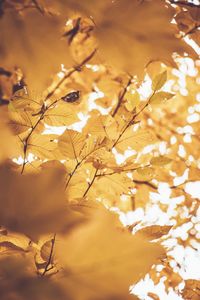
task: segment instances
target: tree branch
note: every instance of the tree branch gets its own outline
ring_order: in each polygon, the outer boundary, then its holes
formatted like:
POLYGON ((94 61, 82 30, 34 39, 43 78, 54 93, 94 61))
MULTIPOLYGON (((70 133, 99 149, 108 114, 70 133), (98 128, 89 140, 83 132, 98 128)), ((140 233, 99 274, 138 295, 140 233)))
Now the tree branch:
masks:
POLYGON ((83 198, 86 196, 93 184, 95 180, 98 175, 97 176, 98 170, 97 168, 95 172, 95 173, 91 182, 89 183, 88 187, 85 192, 83 196, 83 198))
POLYGON ((102 173, 95 176, 97 177, 108 176, 113 175, 118 173, 127 172, 132 172, 136 170, 141 169, 145 167, 149 167, 150 166, 149 164, 145 166, 141 166, 129 169, 123 169, 119 171, 115 171, 108 173, 102 173))
POLYGON ((117 144, 118 142, 121 138, 125 132, 130 126, 132 124, 133 124, 134 121, 138 115, 142 113, 149 104, 151 100, 151 99, 155 93, 155 91, 154 91, 147 101, 145 105, 136 113, 135 113, 131 119, 127 124, 118 137, 114 143, 112 147, 113 149, 117 144))
MULTIPOLYGON (((31 129, 28 135, 24 141, 23 140, 24 148, 24 152, 23 154, 24 158, 22 166, 21 174, 23 174, 25 168, 26 162, 27 164, 26 159, 28 146, 28 142, 32 134, 39 124, 44 117, 46 112, 56 104, 56 103, 61 100, 59 98, 49 105, 50 106, 45 107, 44 104, 42 106, 40 110, 41 114, 40 116, 33 127, 31 129)), ((44 100, 44 102, 50 98, 52 96, 53 96, 56 91, 66 79, 70 77, 71 75, 77 71, 80 71, 83 66, 94 56, 97 50, 96 48, 91 54, 87 57, 79 64, 71 69, 57 84, 52 91, 48 93, 44 100)))
POLYGON ((69 78, 72 74, 76 72, 80 72, 82 68, 87 62, 91 60, 97 51, 96 47, 91 54, 87 57, 79 64, 75 66, 67 73, 65 75, 57 84, 53 89, 52 91, 48 93, 45 99, 46 100, 53 96, 57 89, 62 85, 65 80, 69 78))
POLYGON ((120 107, 125 95, 127 91, 127 89, 130 85, 132 81, 132 77, 131 75, 126 85, 123 90, 120 94, 120 96, 119 96, 117 105, 112 114, 112 117, 114 117, 118 111, 120 107))

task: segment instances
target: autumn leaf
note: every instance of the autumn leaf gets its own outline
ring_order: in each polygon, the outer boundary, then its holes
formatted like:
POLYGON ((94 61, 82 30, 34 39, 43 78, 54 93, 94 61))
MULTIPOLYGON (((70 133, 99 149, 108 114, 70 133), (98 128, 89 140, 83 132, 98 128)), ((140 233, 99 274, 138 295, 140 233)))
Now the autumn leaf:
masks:
POLYGON ((46 11, 43 15, 36 9, 25 9, 22 14, 18 13, 17 10, 6 10, 4 15, 0 20, 1 34, 0 32, 1 46, 1 55, 4 68, 7 68, 15 66, 17 61, 18 66, 20 66, 26 77, 26 81, 31 88, 40 91, 48 85, 51 75, 49 77, 45 74, 51 74, 54 72, 58 72, 62 62, 68 63, 70 60, 65 40, 61 38, 61 29, 63 25, 61 17, 58 16, 55 10, 53 13, 46 11), (15 55, 13 56, 10 49, 15 49, 15 55), (47 35, 47 31, 52 33, 47 35), (59 56, 54 54, 59 53, 59 56))
POLYGON ((134 174, 134 178, 136 178, 138 180, 150 180, 154 178, 155 176, 155 169, 150 166, 145 166, 147 167, 142 167, 137 169, 136 172, 138 174, 134 174))
POLYGON ((150 104, 153 105, 151 104, 156 105, 154 104, 159 105, 163 103, 165 103, 163 102, 170 99, 175 96, 174 95, 174 94, 166 92, 158 92, 154 94, 153 94, 150 100, 150 104))
POLYGON ((120 228, 116 228, 119 224, 116 216, 109 213, 103 210, 99 210, 94 213, 94 217, 87 225, 80 227, 80 232, 77 230, 69 236, 60 236, 56 245, 56 252, 57 260, 62 268, 59 279, 63 286, 67 286, 76 299, 99 299, 99 294, 101 299, 126 299, 129 285, 134 282, 140 279, 142 275, 147 271, 155 260, 163 254, 162 248, 158 245, 154 244, 150 244, 141 238, 132 236, 127 232, 122 232, 120 228), (79 283, 79 289, 76 288, 79 283))
POLYGON ((59 139, 58 144, 58 146, 60 150, 66 157, 77 160, 78 162, 78 159, 83 148, 84 148, 86 136, 81 133, 77 131, 69 130, 67 129, 59 139))
POLYGON ((119 140, 116 145, 117 150, 121 152, 123 152, 129 148, 127 147, 129 147, 137 151, 141 150, 142 149, 147 145, 155 142, 155 137, 150 131, 140 130, 139 130, 135 132, 133 131, 133 127, 129 127, 128 129, 119 140))
POLYGON ((151 61, 158 60, 170 65, 175 66, 171 56, 173 52, 177 52, 181 55, 185 52, 195 56, 194 52, 180 40, 175 37, 177 31, 175 25, 169 23, 173 17, 174 13, 173 7, 167 6, 165 2, 159 0, 153 1, 122 1, 108 2, 103 0, 98 10, 95 11, 94 7, 86 2, 86 8, 89 8, 90 13, 94 18, 98 25, 97 30, 97 36, 100 43, 100 48, 107 61, 122 69, 138 75, 140 76, 143 72, 144 67, 151 61), (118 41, 118 46, 116 47, 115 41, 118 41))
POLYGON ((1 299, 5 300, 13 298, 13 295, 18 299, 26 300, 28 298, 31 300, 36 300, 34 299, 42 300, 46 299, 53 300, 58 296, 60 300, 73 299, 70 295, 66 290, 64 291, 58 284, 47 278, 42 279, 29 271, 34 268, 33 261, 30 254, 25 256, 24 256, 18 254, 11 257, 7 256, 0 259, 0 274, 1 280, 0 285, 1 295, 1 299))
POLYGON ((163 166, 168 164, 172 162, 172 159, 168 158, 169 157, 160 156, 158 157, 153 157, 150 162, 152 166, 153 165, 158 166, 163 166))
POLYGON ((23 233, 35 239, 42 234, 49 233, 55 230, 56 231, 69 229, 81 220, 81 215, 74 213, 67 204, 64 193, 64 184, 63 180, 65 175, 63 168, 57 167, 57 169, 53 168, 43 169, 42 173, 22 176, 5 164, 6 165, 1 165, 0 174, 1 179, 0 182, 1 193, 0 200, 1 205, 0 220, 1 224, 13 231, 23 233))
POLYGON ((0 206, 0 288, 2 300, 123 300, 145 298, 159 299, 152 288, 143 288, 144 281, 139 281, 140 291, 134 286, 140 279, 151 280, 156 286, 165 278, 161 286, 167 294, 173 293, 186 299, 199 299, 199 284, 196 272, 191 279, 185 280, 192 255, 196 255, 198 239, 198 194, 200 137, 199 116, 199 80, 200 68, 198 59, 199 25, 199 5, 190 1, 154 0, 106 0, 98 1, 84 0, 43 0, 0 1, 0 54, 1 58, 0 73, 0 206), (189 254, 185 265, 183 254, 179 257, 169 247, 172 226, 165 224, 173 224, 173 247, 189 254), (161 241, 167 247, 163 249, 160 245, 161 241), (138 296, 131 294, 136 289, 138 296), (182 233, 187 228, 187 234, 182 233))
POLYGON ((197 280, 188 279, 187 281, 186 279, 186 284, 183 290, 183 293, 182 294, 185 299, 192 300, 198 300, 200 295, 199 288, 200 290, 200 282, 197 280))
POLYGON ((58 104, 49 108, 45 113, 44 118, 45 123, 46 123, 51 126, 68 126, 74 123, 79 121, 79 119, 77 115, 77 113, 71 105, 67 103, 59 103, 59 106, 58 104))
POLYGON ((152 89, 153 91, 157 91, 161 89, 166 82, 167 80, 167 71, 165 71, 155 76, 152 81, 152 89))
POLYGON ((166 226, 168 225, 163 226, 155 225, 151 225, 153 226, 148 226, 141 229, 137 231, 136 235, 139 234, 143 235, 149 240, 159 239, 160 238, 164 235, 168 234, 172 226, 166 226))
POLYGON ((139 105, 140 101, 140 97, 138 92, 134 92, 136 93, 127 93, 125 99, 126 97, 126 101, 125 106, 128 111, 133 111, 135 107, 136 108, 139 105))

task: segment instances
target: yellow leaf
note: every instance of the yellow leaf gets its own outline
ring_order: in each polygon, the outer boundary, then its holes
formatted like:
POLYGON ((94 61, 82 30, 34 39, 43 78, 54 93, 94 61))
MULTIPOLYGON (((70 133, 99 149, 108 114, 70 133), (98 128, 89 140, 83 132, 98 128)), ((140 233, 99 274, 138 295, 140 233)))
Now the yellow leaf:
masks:
POLYGON ((38 157, 38 158, 45 159, 50 159, 54 158, 55 150, 57 147, 56 138, 57 140, 57 135, 49 134, 45 135, 39 134, 34 134, 33 133, 28 141, 28 148, 27 153, 31 153, 38 157))
POLYGON ((172 98, 174 96, 176 96, 174 94, 166 92, 158 92, 156 93, 152 96, 150 100, 150 104, 160 104, 166 100, 168 100, 172 98))
POLYGON ((167 71, 165 71, 155 76, 152 81, 152 90, 155 91, 160 90, 166 82, 167 80, 167 71))
POLYGON ((116 173, 112 171, 112 175, 106 175, 98 177, 96 181, 95 181, 93 185, 93 189, 98 197, 99 195, 102 199, 106 199, 105 203, 106 202, 110 206, 118 205, 117 204, 120 200, 120 196, 123 194, 128 194, 133 186, 132 180, 129 178, 125 172, 123 174, 117 173, 116 173))
POLYGON ((1 224, 12 231, 24 233, 25 234, 33 239, 37 239, 40 235, 62 230, 64 231, 70 228, 81 220, 81 215, 74 212, 69 208, 64 191, 65 175, 62 168, 52 168, 44 169, 38 174, 22 175, 13 170, 9 165, 5 164, 0 166, 0 207, 1 205, 0 216, 1 224))
POLYGON ((30 240, 26 237, 22 235, 16 234, 15 235, 11 234, 7 235, 0 235, 0 252, 3 252, 7 254, 9 252, 13 253, 15 251, 27 251, 29 248, 29 244, 30 240))
POLYGON ((92 111, 91 115, 86 125, 83 130, 84 134, 88 134, 94 136, 103 138, 106 137, 113 140, 117 137, 117 124, 114 118, 110 115, 103 115, 98 112, 100 111, 95 111, 97 110, 93 111, 92 111))
POLYGON ((127 0, 119 0, 117 1, 102 1, 97 7, 90 4, 86 3, 88 14, 93 16, 95 21, 98 23, 97 31, 97 35, 100 45, 100 52, 107 61, 115 66, 131 73, 141 76, 145 67, 150 61, 159 60, 174 67, 175 65, 172 56, 173 52, 178 52, 180 55, 186 52, 196 57, 194 51, 182 41, 176 37, 177 29, 175 24, 170 24, 175 12, 173 8, 165 2, 160 0, 146 1, 139 1, 135 0, 131 1, 127 0))
POLYGON ((59 139, 58 144, 58 146, 61 152, 62 153, 68 158, 79 160, 78 159, 80 155, 80 154, 84 147, 86 136, 81 133, 77 131, 67 129, 61 136, 59 139))
POLYGON ((135 132, 133 131, 133 127, 129 127, 129 128, 123 135, 119 140, 116 145, 117 150, 121 152, 123 152, 129 148, 127 147, 129 147, 137 151, 138 151, 142 150, 145 146, 149 144, 153 144, 156 140, 154 135, 149 131, 145 130, 139 130, 135 132))
POLYGON ((30 113, 22 111, 17 111, 9 110, 9 117, 10 119, 8 123, 10 127, 14 134, 19 134, 28 130, 31 128, 33 123, 31 122, 32 118, 32 117, 30 114, 30 113))
POLYGON ((57 241, 55 254, 58 262, 61 268, 58 276, 58 280, 73 293, 74 299, 79 300, 99 299, 99 294, 101 299, 127 299, 128 295, 128 291, 130 284, 137 282, 150 268, 157 258, 164 254, 162 247, 156 244, 151 244, 141 237, 133 236, 127 231, 122 231, 117 215, 114 215, 109 212, 100 209, 96 212, 92 209, 93 215, 90 221, 76 230, 70 235, 66 236, 60 236, 57 241))
POLYGON ((96 156, 98 157, 102 150, 107 145, 108 141, 106 138, 100 136, 100 137, 93 136, 89 136, 86 140, 84 148, 82 150, 80 155, 82 159, 87 159, 93 161, 96 156))
POLYGON ((50 78, 53 72, 59 72, 61 62, 71 62, 65 39, 61 39, 61 31, 64 24, 64 20, 60 14, 46 12, 41 14, 37 9, 27 9, 23 10, 23 15, 14 9, 10 10, 6 10, 0 21, 1 33, 0 31, 1 49, 0 53, 2 60, 3 66, 9 68, 18 65, 26 75, 26 82, 30 88, 41 91, 48 86, 50 78), (15 55, 13 55, 11 49, 15 49, 15 55), (52 33, 47 35, 47 31, 52 33))
POLYGON ((3 256, 0 260, 0 278, 3 278, 0 282, 1 300, 5 300, 12 299, 14 294, 15 299, 26 300, 28 299, 35 300, 33 299, 42 300, 46 299, 51 300, 55 300, 56 298, 60 300, 74 300, 68 292, 69 291, 63 289, 59 284, 47 277, 43 279, 39 276, 35 274, 35 267, 33 257, 29 254, 24 254, 23 256, 18 254, 7 257, 3 256))
POLYGON ((138 106, 140 102, 140 97, 138 92, 137 91, 134 93, 130 93, 132 92, 127 93, 125 97, 126 99, 126 101, 125 106, 128 111, 132 112, 134 109, 134 108, 138 106))
POLYGON ((63 103, 59 102, 56 106, 49 109, 47 111, 44 116, 44 122, 51 126, 68 126, 78 121, 79 121, 79 119, 77 115, 77 110, 74 110, 74 108, 72 108, 72 105, 67 103, 63 103))
MULTIPOLYGON (((153 168, 149 166, 145 167, 144 167, 137 169, 137 173, 140 175, 143 180, 150 180, 154 177, 155 173, 155 172, 154 168, 153 168)), ((137 177, 136 177, 137 179, 139 178, 137 177)))
POLYGON ((172 162, 172 159, 168 158, 169 157, 160 156, 158 157, 153 157, 150 162, 152 164, 150 165, 161 166, 166 165, 172 162))
POLYGON ((167 226, 151 225, 153 226, 148 226, 141 229, 137 231, 136 235, 139 234, 144 235, 147 239, 151 240, 160 238, 164 235, 168 234, 172 226, 167 226))

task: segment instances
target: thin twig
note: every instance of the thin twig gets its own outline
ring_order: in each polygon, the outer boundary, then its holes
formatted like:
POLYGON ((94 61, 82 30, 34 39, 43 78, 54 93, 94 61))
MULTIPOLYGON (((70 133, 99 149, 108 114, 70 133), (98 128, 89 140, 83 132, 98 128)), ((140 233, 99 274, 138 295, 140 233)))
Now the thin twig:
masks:
POLYGON ((118 169, 118 171, 114 171, 109 173, 102 173, 95 176, 97 177, 108 176, 124 172, 128 172, 126 173, 130 172, 137 171, 135 170, 141 169, 145 167, 149 167, 150 166, 149 164, 145 166, 141 166, 129 169, 123 169, 119 171, 118 169))
POLYGON ((48 93, 45 99, 46 100, 53 96, 56 90, 62 85, 65 80, 69 78, 72 74, 76 72, 80 72, 81 68, 89 61, 90 61, 95 54, 97 50, 98 49, 94 49, 91 54, 87 57, 79 64, 75 66, 67 73, 66 74, 57 84, 52 91, 48 93))
POLYGON ((88 187, 85 192, 83 196, 83 198, 86 196, 93 184, 95 180, 98 175, 97 176, 98 170, 97 168, 96 170, 92 180, 88 185, 88 187))
MULTIPOLYGON (((41 121, 44 117, 47 111, 55 105, 61 99, 56 99, 55 101, 48 106, 46 106, 42 111, 42 107, 41 110, 41 114, 40 116, 33 127, 31 129, 25 140, 23 141, 24 147, 24 151, 23 155, 24 157, 22 167, 21 174, 23 174, 25 168, 26 162, 27 164, 26 160, 28 145, 29 140, 32 135, 32 134, 41 121)), ((48 93, 44 100, 44 102, 52 96, 53 96, 56 91, 66 79, 70 77, 73 73, 80 70, 95 54, 97 50, 96 49, 87 57, 79 64, 71 69, 57 84, 52 91, 48 93)))
POLYGON ((114 143, 112 147, 113 148, 115 147, 125 132, 130 126, 132 124, 133 124, 134 121, 138 115, 142 113, 149 104, 151 100, 151 99, 155 93, 154 91, 151 96, 150 96, 148 100, 145 104, 138 112, 134 114, 130 121, 126 124, 125 128, 123 129, 118 137, 114 143))
POLYGON ((198 24, 193 27, 188 31, 183 33, 184 34, 180 37, 184 38, 188 35, 195 33, 195 30, 196 32, 199 28, 200 30, 200 24, 198 24))
POLYGON ((38 10, 43 16, 45 12, 43 7, 40 6, 37 0, 32 0, 32 2, 37 10, 38 10))
POLYGON ((81 161, 77 163, 74 169, 71 174, 70 174, 65 186, 65 190, 66 190, 73 176, 78 168, 82 162, 83 161, 81 161))
POLYGON ((157 190, 157 187, 153 184, 151 182, 147 181, 133 180, 133 182, 137 184, 146 185, 150 187, 155 190, 157 190))
POLYGON ((42 276, 43 276, 51 269, 53 268, 51 266, 49 269, 49 267, 52 263, 53 252, 55 244, 56 237, 56 233, 55 233, 51 241, 52 245, 51 243, 51 248, 49 257, 47 263, 43 272, 41 275, 42 276))
POLYGON ((127 83, 122 92, 121 91, 119 96, 117 105, 114 110, 112 114, 112 117, 114 117, 118 111, 120 107, 126 93, 128 88, 132 82, 132 77, 131 75, 127 83))

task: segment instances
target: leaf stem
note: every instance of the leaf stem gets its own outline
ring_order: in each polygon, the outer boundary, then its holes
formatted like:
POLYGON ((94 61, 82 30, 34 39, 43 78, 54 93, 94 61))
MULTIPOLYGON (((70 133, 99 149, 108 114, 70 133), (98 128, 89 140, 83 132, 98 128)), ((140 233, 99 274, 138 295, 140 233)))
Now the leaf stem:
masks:
POLYGON ((95 176, 98 177, 113 175, 118 173, 127 172, 131 172, 136 170, 141 169, 145 167, 149 167, 150 166, 149 164, 145 166, 141 166, 129 169, 123 169, 119 171, 115 171, 108 173, 102 173, 95 176))
POLYGON ((82 162, 83 161, 79 162, 78 162, 75 167, 71 174, 70 174, 65 186, 65 190, 66 190, 74 174, 82 162))
POLYGON ((66 79, 70 77, 73 73, 78 72, 80 72, 81 68, 90 60, 91 60, 93 56, 94 56, 97 51, 96 47, 89 56, 84 59, 81 63, 75 66, 67 73, 65 75, 57 84, 53 89, 51 92, 49 92, 45 98, 45 100, 46 100, 53 96, 56 91, 63 83, 66 79))
POLYGON ((121 132, 120 134, 114 143, 112 147, 113 148, 115 147, 125 132, 134 121, 138 115, 142 113, 149 104, 151 100, 151 99, 155 93, 155 90, 149 98, 145 105, 136 113, 133 116, 130 121, 129 121, 121 132))
POLYGON ((96 178, 97 176, 98 178, 97 172, 98 174, 98 170, 97 168, 91 182, 88 184, 88 187, 85 192, 83 196, 83 198, 87 195, 94 182, 96 178))
POLYGON ((42 276, 44 276, 51 268, 48 267, 50 266, 52 262, 53 252, 55 244, 56 236, 56 232, 53 237, 51 243, 52 241, 50 253, 47 263, 43 272, 41 275, 42 276))

